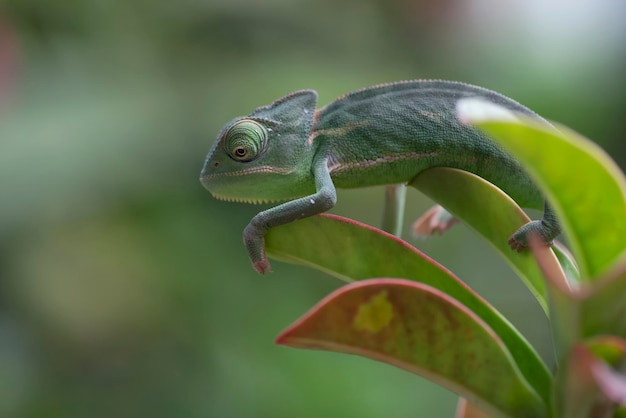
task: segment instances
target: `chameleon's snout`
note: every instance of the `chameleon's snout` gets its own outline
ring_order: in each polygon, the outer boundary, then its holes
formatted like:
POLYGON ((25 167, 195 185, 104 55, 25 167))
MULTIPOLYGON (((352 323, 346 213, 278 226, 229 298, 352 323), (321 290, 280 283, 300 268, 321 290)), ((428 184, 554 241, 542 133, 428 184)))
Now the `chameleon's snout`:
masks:
POLYGON ((203 187, 210 191, 211 191, 211 179, 216 172, 218 172, 221 164, 221 158, 214 156, 215 150, 215 144, 212 149, 209 153, 205 159, 201 170, 199 180, 203 187))
POLYGON ((219 161, 211 161, 207 160, 204 164, 201 171, 199 180, 205 189, 211 191, 211 175, 220 165, 219 161))
POLYGON ((201 175, 199 179, 200 181, 200 182, 204 188, 210 191, 209 182, 209 181, 205 176, 201 175))
POLYGON ((216 198, 221 200, 251 203, 262 203, 269 200, 263 197, 254 198, 250 196, 254 196, 254 191, 259 192, 259 188, 254 179, 250 180, 245 174, 250 175, 249 171, 255 172, 253 170, 227 171, 223 172, 224 167, 220 167, 220 162, 213 159, 206 159, 199 178, 201 185, 206 189, 216 198))

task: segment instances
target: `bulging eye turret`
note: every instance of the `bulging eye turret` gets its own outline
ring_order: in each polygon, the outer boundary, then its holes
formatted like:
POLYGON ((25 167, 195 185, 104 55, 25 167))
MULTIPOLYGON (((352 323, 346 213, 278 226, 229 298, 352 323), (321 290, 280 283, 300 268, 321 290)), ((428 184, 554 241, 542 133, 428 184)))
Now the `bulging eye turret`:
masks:
POLYGON ((257 158, 266 148, 268 139, 267 130, 260 124, 253 120, 247 119, 243 119, 232 125, 225 134, 224 147, 227 154, 236 161, 244 162, 248 162, 257 158))

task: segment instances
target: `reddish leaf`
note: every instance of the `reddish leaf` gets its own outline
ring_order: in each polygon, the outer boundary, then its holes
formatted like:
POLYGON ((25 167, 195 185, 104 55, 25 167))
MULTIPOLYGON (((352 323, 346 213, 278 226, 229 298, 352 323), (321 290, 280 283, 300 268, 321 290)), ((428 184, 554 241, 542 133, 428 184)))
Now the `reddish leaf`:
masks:
POLYGON ((325 214, 272 228, 266 236, 266 248, 269 256, 285 261, 308 265, 347 281, 358 280, 376 277, 393 277, 409 279, 431 286, 454 298, 483 320, 501 339, 516 361, 524 376, 547 403, 552 385, 552 375, 536 352, 511 324, 489 304, 449 271, 404 241, 377 229, 352 220, 332 215, 325 214))
POLYGON ((350 284, 339 289, 319 303, 308 313, 278 337, 277 343, 296 347, 318 349, 361 355, 391 364, 428 378, 469 399, 476 405, 496 416, 535 417, 547 416, 546 405, 524 378, 503 342, 484 321, 454 298, 430 286, 401 279, 373 279, 350 284))

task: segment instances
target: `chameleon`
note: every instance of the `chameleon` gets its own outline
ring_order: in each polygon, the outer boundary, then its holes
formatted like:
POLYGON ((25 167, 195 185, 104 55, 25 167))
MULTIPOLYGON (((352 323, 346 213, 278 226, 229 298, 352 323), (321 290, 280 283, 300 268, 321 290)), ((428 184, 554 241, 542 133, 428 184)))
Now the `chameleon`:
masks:
MULTIPOLYGON (((254 216, 243 231, 243 240, 254 269, 262 274, 270 270, 270 264, 266 256, 264 236, 270 228, 321 213, 333 207, 337 200, 336 188, 356 188, 380 185, 387 185, 383 223, 383 229, 398 235, 402 221, 406 184, 426 169, 437 167, 450 167, 470 172, 499 187, 521 206, 544 210, 541 220, 531 221, 513 233, 508 243, 513 250, 520 251, 527 247, 529 234, 536 234, 548 246, 561 230, 554 213, 522 166, 509 154, 479 130, 460 121, 456 115, 456 106, 460 99, 473 98, 486 101, 552 126, 549 122, 519 103, 494 91, 461 82, 440 80, 413 80, 376 85, 345 94, 329 104, 316 110, 318 95, 315 90, 298 90, 257 109, 248 115, 233 119, 222 128, 204 162, 200 177, 200 183, 218 199, 251 203, 283 202, 254 216)), ((451 225, 453 217, 441 208, 434 213, 434 219, 451 225)))

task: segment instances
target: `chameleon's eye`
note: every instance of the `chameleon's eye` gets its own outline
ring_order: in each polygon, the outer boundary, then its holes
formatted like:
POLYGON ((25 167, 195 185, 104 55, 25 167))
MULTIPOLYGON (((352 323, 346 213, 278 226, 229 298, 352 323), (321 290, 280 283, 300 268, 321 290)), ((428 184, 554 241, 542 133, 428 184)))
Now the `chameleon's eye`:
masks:
POLYGON ((245 162, 250 161, 258 157, 265 148, 267 144, 267 132, 265 128, 257 122, 252 120, 245 119, 235 123, 225 134, 224 145, 226 151, 230 157, 237 161, 245 162))

